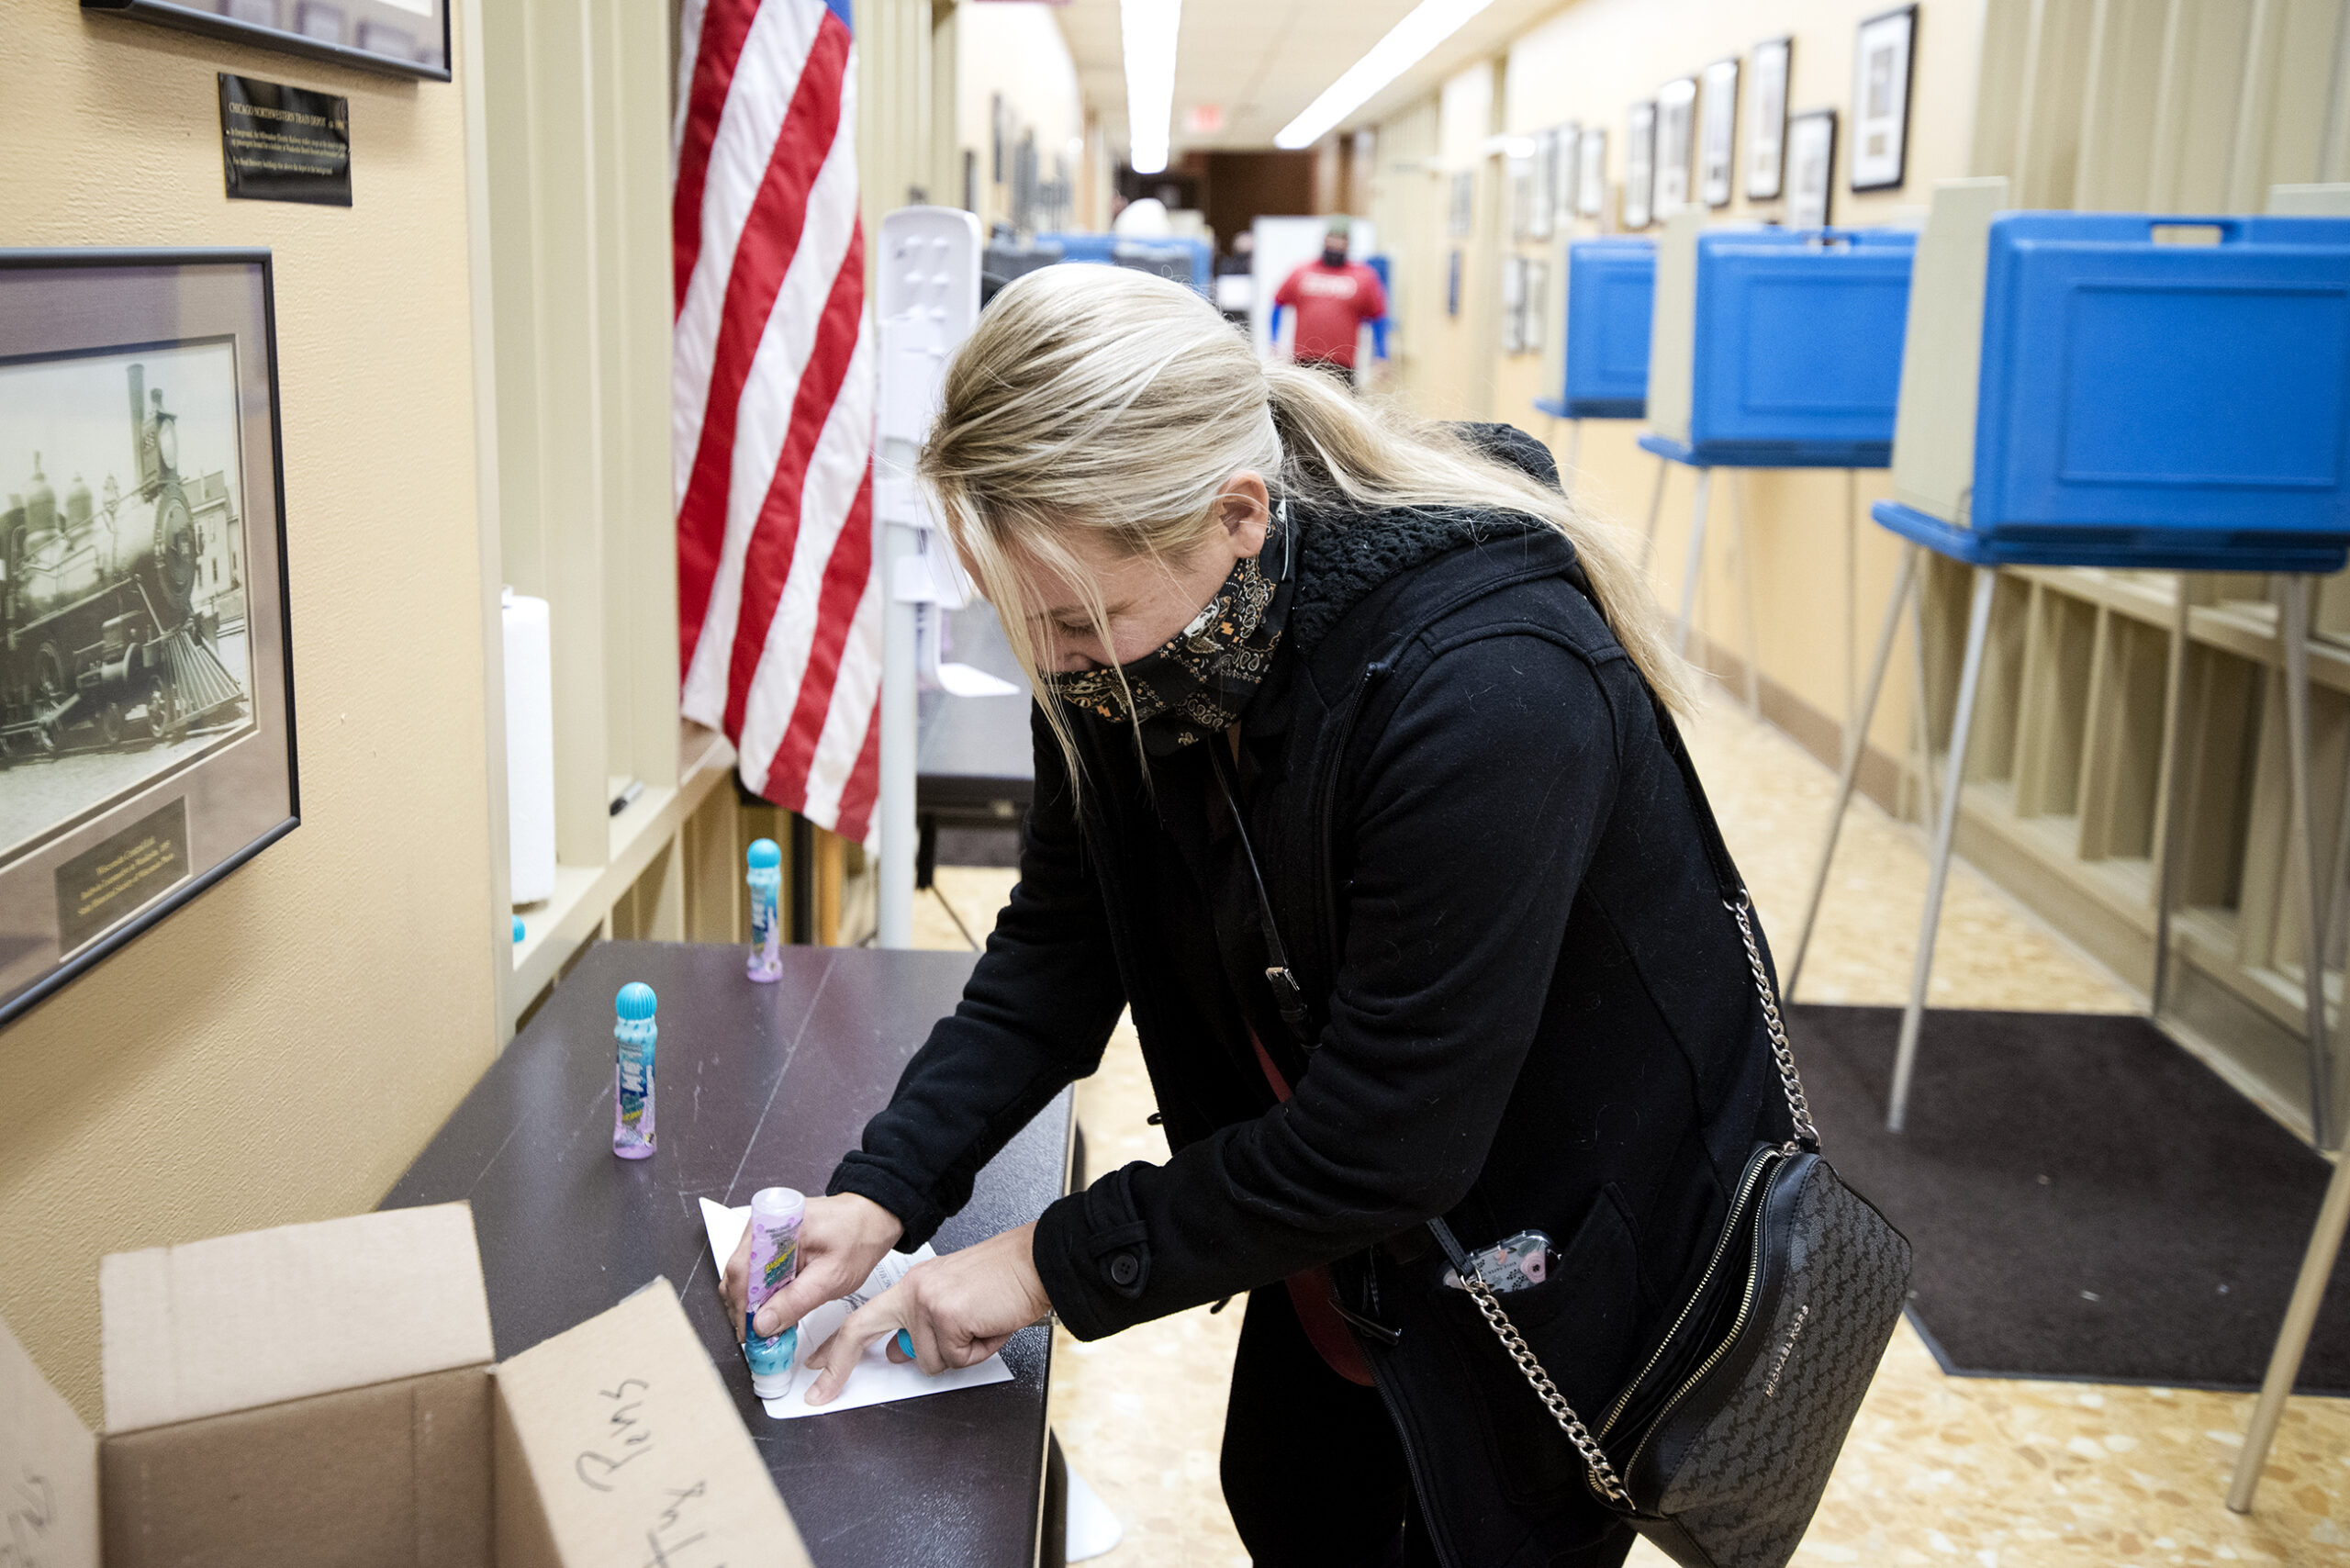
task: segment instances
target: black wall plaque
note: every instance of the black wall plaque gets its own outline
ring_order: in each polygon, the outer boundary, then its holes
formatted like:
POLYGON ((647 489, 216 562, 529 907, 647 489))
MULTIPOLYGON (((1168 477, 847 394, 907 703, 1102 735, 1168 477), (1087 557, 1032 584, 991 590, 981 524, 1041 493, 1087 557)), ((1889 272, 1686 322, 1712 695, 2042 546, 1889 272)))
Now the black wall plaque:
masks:
POLYGON ((224 170, 229 197, 351 206, 349 113, 347 98, 222 73, 218 76, 224 170))
POLYGON ((69 953, 190 875, 185 800, 183 796, 57 867, 55 873, 61 950, 69 953))

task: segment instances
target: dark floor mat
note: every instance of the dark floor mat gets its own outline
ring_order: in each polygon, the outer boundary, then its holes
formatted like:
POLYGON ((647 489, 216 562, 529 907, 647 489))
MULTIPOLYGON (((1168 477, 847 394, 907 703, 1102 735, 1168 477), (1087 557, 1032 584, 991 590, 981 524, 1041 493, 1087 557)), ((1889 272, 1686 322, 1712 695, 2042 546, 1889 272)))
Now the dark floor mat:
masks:
MULTIPOLYGON (((2190 1386, 2255 1387, 2263 1375, 2329 1174, 2329 1166, 2140 1016, 1932 1010, 1924 1022, 1906 1133, 1893 1136, 1883 1126, 1900 1010, 1800 1004, 1790 1009, 1790 1034, 1828 1155, 1841 1175, 1910 1238, 1917 1255, 1911 1310, 1951 1372, 2190 1386)), ((2301 1393, 2350 1394, 2350 1250, 2337 1267, 2299 1380, 2301 1393)))

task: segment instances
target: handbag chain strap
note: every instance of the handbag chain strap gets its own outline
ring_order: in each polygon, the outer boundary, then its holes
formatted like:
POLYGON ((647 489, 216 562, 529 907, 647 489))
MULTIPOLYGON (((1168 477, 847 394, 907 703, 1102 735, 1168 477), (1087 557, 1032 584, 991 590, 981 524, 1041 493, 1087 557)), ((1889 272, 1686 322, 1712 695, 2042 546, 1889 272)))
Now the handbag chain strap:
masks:
MULTIPOLYGON (((1731 869, 1707 801, 1669 715, 1659 706, 1660 724, 1696 808, 1707 849, 1724 887, 1723 902, 1737 923, 1769 1035, 1774 1063, 1794 1125, 1790 1149, 1820 1146, 1784 1025, 1775 989, 1753 930, 1748 895, 1731 869)), ((1448 1256, 1455 1272, 1506 1351, 1586 1466, 1592 1484, 1610 1503, 1626 1509, 1634 1506, 1618 1473, 1509 1317, 1491 1286, 1473 1267, 1444 1218, 1430 1219, 1429 1229, 1448 1256)), ((1229 760, 1220 736, 1208 739, 1212 766, 1232 817, 1257 893, 1270 962, 1266 969, 1284 1022, 1308 1052, 1314 1046, 1300 988, 1289 969, 1269 893, 1254 855, 1229 760)))

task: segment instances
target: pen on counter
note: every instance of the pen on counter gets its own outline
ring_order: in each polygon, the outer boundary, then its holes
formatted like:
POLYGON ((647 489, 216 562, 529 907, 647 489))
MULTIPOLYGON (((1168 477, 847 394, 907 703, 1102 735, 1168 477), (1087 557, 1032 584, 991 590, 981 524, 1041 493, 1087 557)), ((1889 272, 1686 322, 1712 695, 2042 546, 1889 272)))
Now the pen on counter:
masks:
POLYGON ((632 779, 610 803, 609 815, 618 817, 643 793, 644 786, 641 779, 632 779))

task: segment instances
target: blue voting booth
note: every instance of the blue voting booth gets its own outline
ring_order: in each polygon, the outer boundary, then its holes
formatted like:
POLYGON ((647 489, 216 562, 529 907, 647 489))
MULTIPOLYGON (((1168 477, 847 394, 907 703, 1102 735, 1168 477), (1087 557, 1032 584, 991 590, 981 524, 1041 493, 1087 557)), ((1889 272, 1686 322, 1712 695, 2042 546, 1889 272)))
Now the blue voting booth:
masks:
POLYGON ((1682 339, 1675 324, 1664 327, 1670 350, 1686 355, 1686 404, 1651 411, 1659 428, 1641 439, 1643 448, 1669 460, 1701 466, 1882 467, 1891 460, 1915 236, 1902 230, 1731 230, 1696 236, 1689 336, 1682 339))
MULTIPOLYGON (((1875 504, 1874 520, 1908 542, 1856 727, 1865 734, 1906 599, 1922 594, 1924 550, 1975 568, 1969 624, 1944 780, 1934 808, 1930 872, 1913 982, 1898 1043, 1887 1121, 1898 1132, 1906 1114, 1998 567, 2006 565, 2260 573, 2277 577, 2295 830, 2306 860, 2309 952, 2305 964, 2313 1130, 2321 1148, 2331 1141, 2322 953, 2329 870, 2318 864, 2311 822, 2307 649, 2309 577, 2339 569, 2350 550, 2350 218, 2202 218, 2057 212, 2002 213, 2004 179, 1951 181, 1940 189, 1917 263, 1891 499, 1875 504)), ((2154 1010, 2163 1008, 2177 812, 2155 845, 2154 1010)), ((1838 801, 1786 983, 1794 993, 1862 748, 1848 743, 1838 801)), ((2164 735, 2178 734, 2189 597, 2180 585, 2171 648, 2164 735)))
POLYGON ((1120 265, 1180 281, 1205 295, 1210 291, 1214 255, 1212 248, 1205 240, 1184 237, 1146 240, 1127 239, 1108 233, 1069 233, 1038 234, 1036 244, 1060 246, 1060 261, 1120 265))
POLYGON ((1645 418, 1655 270, 1655 248, 1642 238, 1606 238, 1571 243, 1566 249, 1562 384, 1559 393, 1536 399, 1537 410, 1568 420, 1645 418))
MULTIPOLYGON (((1694 512, 1676 625, 1677 641, 1685 648, 1702 566, 1714 468, 1881 468, 1889 461, 1899 397, 1915 234, 1897 230, 1704 228, 1703 213, 1687 209, 1669 218, 1658 251, 1645 433, 1639 443, 1661 460, 1646 532, 1652 550, 1669 464, 1685 465, 1697 472, 1694 512)), ((1737 487, 1731 486, 1731 521, 1743 603, 1748 705, 1760 711, 1751 580, 1737 487)), ((1847 513, 1857 510, 1848 480, 1847 513)))

